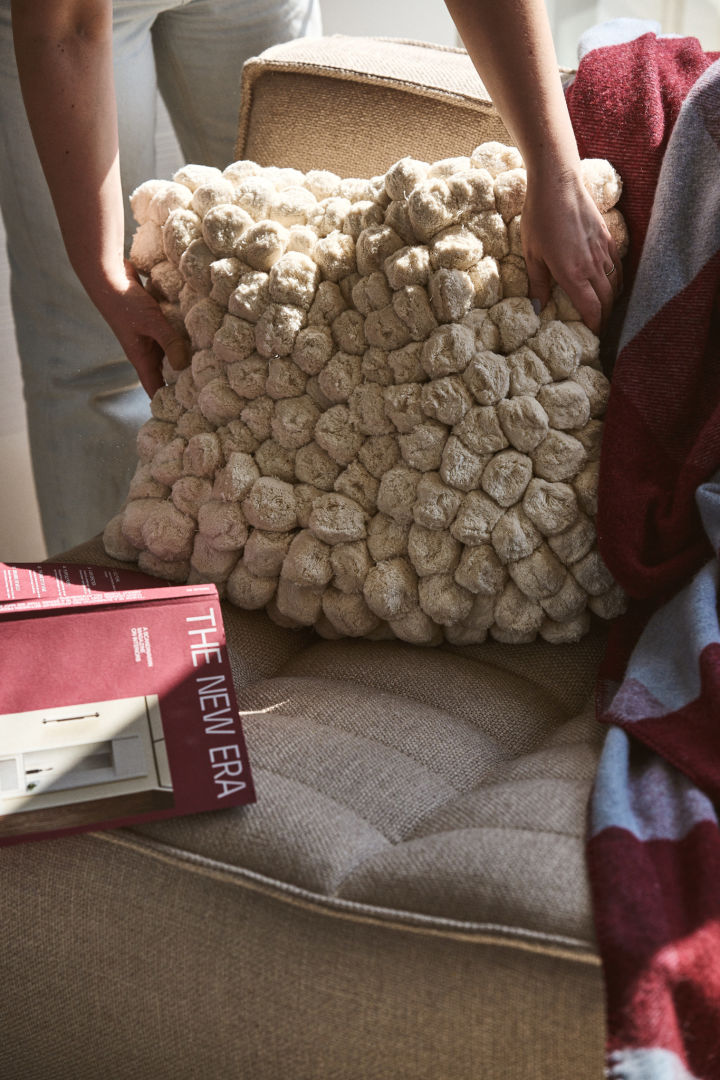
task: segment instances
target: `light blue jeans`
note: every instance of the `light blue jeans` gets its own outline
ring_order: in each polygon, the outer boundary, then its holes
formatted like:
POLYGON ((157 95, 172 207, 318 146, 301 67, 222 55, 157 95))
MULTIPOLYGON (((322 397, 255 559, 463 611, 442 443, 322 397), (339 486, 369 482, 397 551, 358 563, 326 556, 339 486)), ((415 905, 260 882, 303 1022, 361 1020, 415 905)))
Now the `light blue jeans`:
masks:
MULTIPOLYGON (((0 0, 0 202, 8 240, 12 305, 23 378, 32 460, 45 539, 51 555, 98 533, 123 502, 135 463, 135 433, 149 415, 149 402, 120 346, 85 294, 69 264, 23 108, 13 52, 9 0, 0 0)), ((232 161, 238 118, 241 69, 245 60, 275 43, 322 33, 318 0, 115 0, 114 12, 114 62, 119 121, 122 180, 125 197, 141 182, 156 175, 154 143, 156 87, 161 89, 186 161, 223 167, 232 161)), ((127 241, 133 232, 133 221, 127 212, 127 241)), ((0 356, 0 387, 4 361, 0 356)))

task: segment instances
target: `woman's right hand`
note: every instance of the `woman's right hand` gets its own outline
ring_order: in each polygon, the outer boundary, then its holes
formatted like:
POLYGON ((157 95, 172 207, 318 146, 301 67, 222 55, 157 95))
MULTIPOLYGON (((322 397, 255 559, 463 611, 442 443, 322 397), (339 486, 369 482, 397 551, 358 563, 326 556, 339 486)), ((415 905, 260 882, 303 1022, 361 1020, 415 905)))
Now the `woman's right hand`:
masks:
POLYGON ((88 290, 96 306, 108 323, 136 371, 142 385, 150 397, 164 384, 162 373, 163 356, 167 356, 170 365, 176 370, 181 370, 190 364, 190 345, 166 319, 154 297, 144 288, 136 271, 128 260, 114 281, 110 280, 100 288, 88 290))

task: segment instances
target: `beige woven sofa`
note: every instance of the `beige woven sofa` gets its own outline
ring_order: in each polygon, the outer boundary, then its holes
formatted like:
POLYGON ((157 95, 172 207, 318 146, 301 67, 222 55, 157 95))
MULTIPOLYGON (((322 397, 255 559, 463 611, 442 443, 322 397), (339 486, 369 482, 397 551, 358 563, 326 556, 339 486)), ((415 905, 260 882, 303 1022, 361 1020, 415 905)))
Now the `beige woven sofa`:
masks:
MULTIPOLYGON (((2 850, 2 956, 0 988, 0 1080, 167 1080, 585 1080, 602 1075, 603 1002, 584 862, 586 805, 602 736, 593 716, 594 679, 604 640, 599 626, 577 646, 531 645, 425 649, 401 643, 321 640, 310 631, 281 630, 264 615, 225 607, 226 632, 259 798, 257 805, 125 830, 23 845, 2 850)), ((279 46, 246 65, 238 154, 265 164, 332 169, 343 175, 374 175, 405 154, 432 159, 466 153, 487 138, 508 138, 464 52, 408 43, 338 37, 279 46)), ((70 554, 75 561, 108 562, 97 539, 70 554)))

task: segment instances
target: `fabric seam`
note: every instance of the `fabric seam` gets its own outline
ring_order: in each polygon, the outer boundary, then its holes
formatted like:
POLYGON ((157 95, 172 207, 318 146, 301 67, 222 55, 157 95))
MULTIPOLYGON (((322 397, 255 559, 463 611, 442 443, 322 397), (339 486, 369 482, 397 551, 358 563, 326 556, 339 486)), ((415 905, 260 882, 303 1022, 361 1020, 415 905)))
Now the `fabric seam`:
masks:
POLYGON ((246 869, 241 869, 183 851, 156 841, 140 840, 119 830, 88 833, 86 838, 115 844, 179 869, 270 896, 278 900, 313 912, 346 919, 353 922, 471 943, 516 948, 522 951, 550 956, 599 968, 600 960, 592 944, 584 940, 562 935, 549 935, 536 931, 490 923, 470 923, 361 904, 339 898, 325 898, 311 891, 287 884, 246 869))

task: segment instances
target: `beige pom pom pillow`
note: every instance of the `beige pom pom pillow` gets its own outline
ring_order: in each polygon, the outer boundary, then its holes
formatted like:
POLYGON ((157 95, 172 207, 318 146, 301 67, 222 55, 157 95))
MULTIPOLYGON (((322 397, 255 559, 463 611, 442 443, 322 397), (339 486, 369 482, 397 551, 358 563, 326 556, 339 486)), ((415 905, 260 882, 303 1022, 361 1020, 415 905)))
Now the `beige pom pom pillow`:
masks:
MULTIPOLYGON (((608 619, 621 611, 625 600, 598 556, 594 524, 599 449, 609 385, 599 368, 597 340, 559 289, 538 318, 530 304, 519 226, 527 179, 517 149, 488 142, 466 157, 427 163, 406 157, 370 181, 235 162, 224 171, 188 164, 170 181, 148 180, 131 197, 138 226, 130 255, 160 297, 164 312, 191 340, 193 364, 179 375, 165 366, 166 385, 152 399, 152 417, 138 433, 139 463, 124 508, 106 527, 106 552, 172 581, 213 581, 234 605, 262 609, 284 626, 314 626, 322 636, 393 636, 416 643, 480 644, 488 635, 505 642, 576 641, 588 630, 591 612, 608 619)), ((622 249, 626 242, 623 219, 615 209, 621 182, 607 161, 584 162, 587 185, 622 249)))

